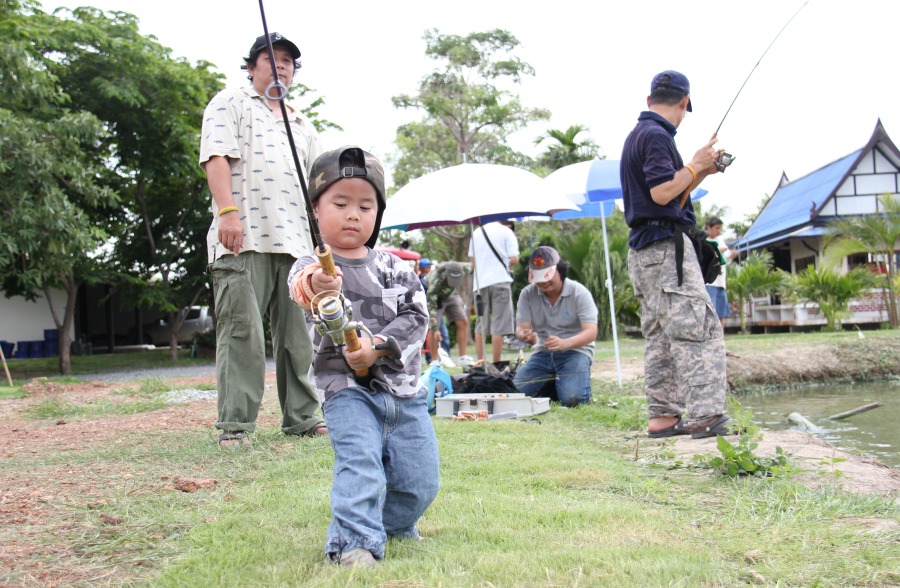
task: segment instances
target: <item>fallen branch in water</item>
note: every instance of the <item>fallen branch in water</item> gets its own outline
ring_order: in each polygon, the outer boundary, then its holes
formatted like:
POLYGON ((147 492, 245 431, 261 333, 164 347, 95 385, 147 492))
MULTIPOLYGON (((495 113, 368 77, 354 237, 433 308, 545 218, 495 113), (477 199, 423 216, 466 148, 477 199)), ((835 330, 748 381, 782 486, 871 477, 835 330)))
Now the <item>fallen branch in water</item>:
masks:
POLYGON ((875 402, 857 408, 849 411, 844 412, 828 417, 831 420, 838 420, 861 413, 876 408, 883 406, 880 402, 875 402))
POLYGON ((813 432, 818 432, 823 430, 805 417, 798 413, 794 412, 789 414, 787 418, 789 422, 799 425, 808 431, 813 432))

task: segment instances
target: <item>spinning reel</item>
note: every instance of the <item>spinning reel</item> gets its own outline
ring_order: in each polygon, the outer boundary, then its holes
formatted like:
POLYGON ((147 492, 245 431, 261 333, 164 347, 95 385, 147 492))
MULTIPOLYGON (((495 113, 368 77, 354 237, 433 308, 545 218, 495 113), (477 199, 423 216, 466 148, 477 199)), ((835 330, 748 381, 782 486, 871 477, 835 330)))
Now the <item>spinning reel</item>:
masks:
MULTIPOLYGON (((314 300, 311 309, 312 317, 317 330, 321 335, 330 337, 338 345, 345 344, 349 338, 357 339, 357 329, 374 341, 374 335, 362 322, 354 321, 352 315, 352 306, 340 292, 334 291, 328 291, 326 296, 317 301, 314 300)), ((375 344, 372 349, 379 350, 387 350, 392 358, 400 360, 401 350, 395 338, 388 336, 384 342, 375 344)), ((367 373, 357 373, 361 377, 367 373)))

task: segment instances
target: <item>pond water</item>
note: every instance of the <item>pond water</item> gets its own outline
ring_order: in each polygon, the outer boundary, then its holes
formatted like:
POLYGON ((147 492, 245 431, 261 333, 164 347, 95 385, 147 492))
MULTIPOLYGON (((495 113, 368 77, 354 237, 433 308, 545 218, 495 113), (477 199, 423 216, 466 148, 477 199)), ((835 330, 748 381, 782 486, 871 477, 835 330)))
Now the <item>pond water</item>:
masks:
POLYGON ((787 414, 797 412, 822 429, 814 434, 841 449, 866 453, 895 468, 900 467, 900 382, 890 381, 873 383, 820 385, 786 390, 779 392, 754 393, 737 396, 741 404, 753 412, 754 420, 764 430, 802 429, 802 427, 787 421, 787 414), (854 409, 875 402, 880 402, 883 406, 840 420, 829 420, 829 416, 854 409))

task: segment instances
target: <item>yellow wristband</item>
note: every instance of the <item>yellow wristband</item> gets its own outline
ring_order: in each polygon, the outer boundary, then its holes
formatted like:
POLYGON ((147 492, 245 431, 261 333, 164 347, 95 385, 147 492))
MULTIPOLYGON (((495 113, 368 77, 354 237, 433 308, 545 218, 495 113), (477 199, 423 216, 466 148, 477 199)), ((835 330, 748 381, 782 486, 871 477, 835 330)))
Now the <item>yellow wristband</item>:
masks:
POLYGON ((697 180, 697 174, 695 170, 689 165, 685 165, 684 167, 691 173, 692 177, 692 182, 697 180))
POLYGON ((235 206, 230 206, 222 209, 218 212, 218 216, 222 216, 230 212, 238 212, 238 208, 235 206))

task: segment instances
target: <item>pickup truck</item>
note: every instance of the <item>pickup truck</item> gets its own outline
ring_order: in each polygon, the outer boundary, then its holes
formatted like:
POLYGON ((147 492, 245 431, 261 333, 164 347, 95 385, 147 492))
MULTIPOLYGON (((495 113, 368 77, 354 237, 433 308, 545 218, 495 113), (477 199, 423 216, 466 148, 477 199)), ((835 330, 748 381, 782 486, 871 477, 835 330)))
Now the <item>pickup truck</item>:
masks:
MULTIPOLYGON (((177 334, 177 340, 179 344, 190 344, 195 334, 204 332, 213 328, 213 320, 208 306, 194 306, 187 309, 187 314, 177 334)), ((158 346, 168 346, 171 327, 166 316, 156 323, 146 326, 144 330, 144 342, 158 346)))

